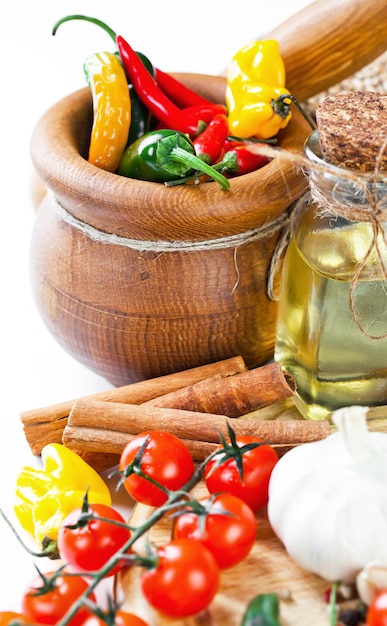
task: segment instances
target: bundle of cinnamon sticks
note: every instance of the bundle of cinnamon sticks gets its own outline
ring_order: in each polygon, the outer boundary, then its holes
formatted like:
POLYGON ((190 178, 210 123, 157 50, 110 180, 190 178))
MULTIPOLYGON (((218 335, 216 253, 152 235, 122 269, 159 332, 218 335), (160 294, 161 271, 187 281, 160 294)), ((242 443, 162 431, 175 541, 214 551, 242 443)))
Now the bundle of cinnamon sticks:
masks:
POLYGON ((227 435, 227 421, 237 434, 258 436, 272 444, 280 454, 298 444, 325 438, 330 432, 329 422, 311 422, 300 419, 279 420, 275 419, 257 419, 254 412, 292 398, 296 389, 293 378, 275 363, 248 370, 242 358, 238 356, 214 363, 116 388, 109 391, 22 413, 21 420, 27 441, 34 454, 40 454, 44 445, 53 442, 62 443, 77 452, 99 472, 117 464, 122 450, 131 437, 147 430, 158 429, 173 433, 184 441, 197 461, 203 460, 219 443, 219 431, 227 435))

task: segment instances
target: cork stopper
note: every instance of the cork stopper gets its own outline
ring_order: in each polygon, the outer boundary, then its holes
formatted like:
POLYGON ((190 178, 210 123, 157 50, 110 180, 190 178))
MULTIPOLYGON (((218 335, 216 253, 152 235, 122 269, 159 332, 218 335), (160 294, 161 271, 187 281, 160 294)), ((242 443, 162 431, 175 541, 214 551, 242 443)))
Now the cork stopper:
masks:
POLYGON ((387 95, 371 92, 342 92, 328 97, 320 103, 316 111, 316 119, 321 149, 326 159, 335 164, 358 170, 369 171, 375 169, 378 157, 380 160, 378 169, 387 170, 387 95))

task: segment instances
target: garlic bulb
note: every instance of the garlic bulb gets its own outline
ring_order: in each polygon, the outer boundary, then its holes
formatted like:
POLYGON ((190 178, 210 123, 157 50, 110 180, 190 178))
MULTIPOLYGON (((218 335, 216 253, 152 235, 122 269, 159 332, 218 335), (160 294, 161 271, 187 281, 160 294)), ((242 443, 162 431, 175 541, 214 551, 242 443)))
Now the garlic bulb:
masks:
POLYGON ((291 558, 302 567, 332 582, 337 581, 347 584, 355 582, 356 576, 367 563, 377 560, 380 565, 387 566, 387 434, 379 432, 369 432, 366 421, 367 407, 353 406, 343 408, 333 413, 332 419, 339 431, 320 441, 301 445, 286 453, 279 461, 273 470, 269 486, 268 518, 274 531, 282 542, 291 558))
POLYGON ((387 567, 383 567, 375 563, 370 563, 360 571, 356 578, 356 589, 360 598, 366 605, 370 605, 373 600, 379 591, 387 589, 387 567))

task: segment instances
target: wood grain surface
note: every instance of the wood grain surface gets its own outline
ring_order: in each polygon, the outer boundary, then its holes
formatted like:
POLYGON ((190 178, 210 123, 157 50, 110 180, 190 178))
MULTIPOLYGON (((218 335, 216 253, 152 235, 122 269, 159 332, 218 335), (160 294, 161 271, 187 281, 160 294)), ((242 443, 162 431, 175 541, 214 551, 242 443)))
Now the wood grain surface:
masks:
MULTIPOLYGON (((30 261, 32 290, 40 313, 50 332, 73 357, 117 386, 164 375, 242 354, 249 369, 272 359, 277 303, 267 297, 267 282, 271 259, 290 205, 306 190, 307 182, 302 170, 287 160, 280 164, 274 160, 258 171, 233 179, 229 192, 223 191, 214 183, 167 188, 160 184, 126 178, 96 168, 83 157, 91 111, 90 93, 87 88, 67 97, 48 111, 37 125, 32 141, 32 151, 35 168, 49 190, 38 210, 32 236, 30 261)), ((281 147, 300 153, 311 128, 296 111, 291 122, 281 135, 281 147)), ((277 287, 279 275, 276 271, 274 281, 277 287)))

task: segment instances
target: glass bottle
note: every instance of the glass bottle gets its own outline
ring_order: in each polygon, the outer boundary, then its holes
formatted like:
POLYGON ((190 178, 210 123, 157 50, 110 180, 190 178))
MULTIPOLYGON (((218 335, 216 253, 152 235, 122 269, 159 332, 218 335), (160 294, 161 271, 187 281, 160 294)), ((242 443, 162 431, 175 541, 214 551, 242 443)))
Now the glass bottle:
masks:
POLYGON ((358 405, 373 407, 387 405, 387 204, 386 192, 387 172, 380 173, 355 171, 327 163, 320 148, 318 131, 314 131, 306 142, 305 153, 309 163, 308 172, 311 193, 304 203, 301 215, 297 221, 285 257, 281 281, 275 353, 275 358, 294 377, 297 384, 296 406, 306 419, 329 419, 331 412, 343 406, 358 405))

